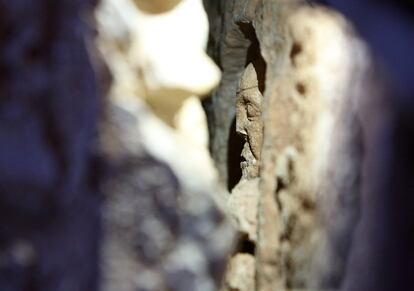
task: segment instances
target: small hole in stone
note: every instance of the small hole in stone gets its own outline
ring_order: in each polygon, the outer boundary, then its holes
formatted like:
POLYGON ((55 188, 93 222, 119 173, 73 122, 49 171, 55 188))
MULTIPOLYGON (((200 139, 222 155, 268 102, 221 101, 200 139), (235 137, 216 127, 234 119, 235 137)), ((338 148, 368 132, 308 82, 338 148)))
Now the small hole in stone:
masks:
POLYGON ((254 255, 256 250, 256 246, 255 243, 249 240, 247 235, 245 234, 243 234, 240 239, 236 248, 236 253, 245 253, 254 255))
POLYGON ((298 82, 296 85, 296 89, 299 94, 305 96, 307 92, 307 89, 305 84, 301 82, 298 82))
POLYGON ((311 211, 315 209, 316 208, 315 203, 308 198, 305 198, 301 201, 302 207, 305 211, 311 211))
POLYGON ((292 48, 290 53, 290 57, 293 62, 297 56, 298 55, 303 51, 303 47, 302 46, 300 43, 295 42, 294 44, 293 42, 292 48))

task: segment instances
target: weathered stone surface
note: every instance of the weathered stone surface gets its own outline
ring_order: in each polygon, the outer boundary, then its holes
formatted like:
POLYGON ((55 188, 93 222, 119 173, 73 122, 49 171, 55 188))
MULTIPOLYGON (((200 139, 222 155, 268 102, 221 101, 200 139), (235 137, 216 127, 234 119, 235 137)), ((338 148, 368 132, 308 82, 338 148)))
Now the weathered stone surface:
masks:
MULTIPOLYGON (((225 62, 233 61, 233 71, 224 69, 221 87, 213 95, 211 102, 216 105, 207 110, 212 110, 210 122, 213 137, 211 150, 222 174, 231 166, 224 157, 223 147, 215 149, 215 143, 228 143, 228 123, 214 121, 214 115, 232 116, 233 97, 237 90, 237 85, 227 80, 241 78, 239 85, 247 81, 240 72, 252 70, 249 63, 259 60, 264 64, 264 70, 257 71, 258 84, 262 83, 261 94, 263 112, 250 108, 253 117, 259 117, 263 134, 250 134, 244 129, 250 155, 242 154, 254 166, 241 171, 241 183, 234 188, 229 199, 234 206, 243 196, 240 186, 244 180, 259 176, 258 208, 250 211, 257 211, 256 257, 257 263, 255 290, 280 290, 308 288, 332 288, 338 286, 343 275, 353 231, 353 226, 358 218, 361 162, 362 157, 360 124, 357 115, 362 89, 361 84, 357 82, 368 66, 369 58, 365 47, 357 38, 350 25, 339 14, 319 6, 309 6, 299 1, 288 3, 281 1, 242 1, 228 6, 222 5, 231 16, 225 14, 216 24, 226 28, 219 31, 212 30, 211 52, 218 48, 230 50, 223 32, 244 33, 248 27, 250 39, 234 37, 233 58, 230 53, 225 62), (246 8, 242 14, 238 13, 240 7, 246 8)), ((244 210, 245 204, 241 203, 232 208, 239 222, 239 229, 250 234, 253 224, 246 223, 251 217, 251 212, 244 210), (251 226, 248 232, 243 224, 251 226)), ((239 106, 236 123, 241 124, 247 110, 239 106)), ((218 13, 217 7, 210 3, 211 15, 218 13)), ((216 58, 222 64, 222 59, 216 58)))
POLYGON ((241 253, 236 255, 229 260, 229 263, 222 291, 248 291, 255 290, 255 259, 253 255, 241 253))
POLYGON ((364 179, 366 183, 363 188, 361 210, 363 214, 360 219, 352 246, 352 253, 347 267, 349 271, 343 284, 341 290, 365 291, 394 289, 404 290, 412 287, 412 274, 414 261, 410 250, 414 239, 411 230, 413 226, 412 212, 413 199, 412 182, 413 184, 412 155, 411 146, 413 142, 414 82, 412 71, 414 59, 411 49, 414 45, 414 11, 411 1, 341 1, 329 0, 325 2, 338 8, 353 21, 378 58, 376 64, 364 78, 363 84, 366 88, 366 101, 360 112, 363 127, 365 156, 364 157, 364 179), (361 11, 369 11, 372 16, 367 18, 367 14, 361 11), (365 276, 365 270, 370 270, 370 276, 365 276))
POLYGON ((313 8, 304 7, 292 10, 287 19, 288 34, 291 44, 287 77, 282 86, 287 86, 286 92, 292 102, 291 118, 288 129, 297 134, 286 139, 287 144, 277 159, 277 164, 282 164, 285 154, 290 160, 286 169, 291 172, 287 183, 283 177, 278 178, 280 194, 281 215, 287 220, 281 235, 290 249, 289 253, 283 255, 291 269, 287 276, 287 285, 296 288, 312 287, 317 288, 335 288, 339 286, 343 274, 352 238, 353 229, 359 215, 360 176, 362 156, 360 122, 357 116, 357 109, 361 103, 362 86, 358 81, 367 68, 369 60, 366 49, 343 17, 332 11, 319 7, 313 8), (327 259, 317 268, 315 261, 321 259, 323 253, 327 259), (309 276, 312 272, 319 273, 322 265, 326 273, 309 276), (308 282, 319 277, 319 282, 308 282), (338 169, 337 162, 343 166, 338 169), (342 236, 339 242, 337 235, 342 236), (332 40, 326 44, 326 39, 332 40))
MULTIPOLYGON (((252 59, 247 59, 249 47, 254 57, 257 55, 256 41, 254 33, 250 24, 251 20, 254 15, 255 5, 255 1, 239 1, 232 0, 228 1, 205 1, 206 9, 209 16, 210 26, 210 34, 209 53, 222 70, 223 77, 218 87, 212 94, 211 98, 204 104, 208 114, 210 135, 210 147, 212 155, 218 169, 221 182, 224 184, 228 184, 230 178, 229 175, 230 167, 227 166, 231 159, 231 155, 239 155, 229 146, 232 142, 230 137, 233 131, 232 124, 235 119, 235 113, 236 93, 240 77, 245 67, 252 59)), ((234 166, 239 168, 239 164, 237 161, 234 166)), ((235 181, 233 186, 239 181, 235 181)))
POLYGON ((248 239, 253 242, 257 242, 257 219, 258 215, 257 211, 260 192, 259 191, 259 180, 258 178, 250 180, 244 180, 239 183, 232 191, 228 199, 228 206, 229 212, 236 226, 236 229, 243 234, 247 235, 248 239))
POLYGON ((245 180, 257 177, 259 176, 260 160, 263 137, 263 121, 262 117, 263 97, 259 89, 259 84, 255 65, 257 64, 250 63, 243 72, 237 92, 236 111, 236 132, 245 140, 241 154, 243 160, 240 165, 242 172, 241 180, 245 180))
MULTIPOLYGON (((282 128, 278 129, 279 150, 276 159, 278 202, 280 206, 280 214, 283 218, 281 233, 281 245, 287 249, 281 252, 285 262, 290 268, 286 274, 286 285, 295 288, 304 288, 308 286, 308 274, 315 270, 313 255, 316 247, 324 244, 324 231, 335 232, 333 228, 341 229, 342 235, 352 237, 352 226, 358 215, 358 200, 361 153, 361 139, 356 112, 360 96, 356 94, 358 89, 350 90, 350 84, 358 85, 352 78, 358 76, 366 66, 363 46, 355 37, 349 25, 340 15, 322 8, 313 8, 304 7, 294 9, 286 15, 287 36, 291 44, 284 76, 280 82, 279 94, 275 100, 282 99, 281 95, 285 93, 285 110, 289 107, 288 116, 280 116, 280 105, 274 104, 273 108, 277 124, 284 122, 281 118, 289 118, 282 128), (328 208, 336 214, 336 219, 332 225, 332 213, 324 213, 328 208), (342 163, 343 169, 336 166, 337 162, 342 163), (338 201, 348 201, 339 206, 338 201), (326 44, 326 38, 333 40, 326 44), (328 135, 334 139, 327 139, 328 135)), ((323 264, 331 273, 323 284, 330 288, 337 286, 343 271, 348 245, 345 238, 342 242, 342 255, 336 250, 332 250, 337 257, 332 257, 323 264)), ((327 246, 322 252, 328 257, 329 251, 327 246)))

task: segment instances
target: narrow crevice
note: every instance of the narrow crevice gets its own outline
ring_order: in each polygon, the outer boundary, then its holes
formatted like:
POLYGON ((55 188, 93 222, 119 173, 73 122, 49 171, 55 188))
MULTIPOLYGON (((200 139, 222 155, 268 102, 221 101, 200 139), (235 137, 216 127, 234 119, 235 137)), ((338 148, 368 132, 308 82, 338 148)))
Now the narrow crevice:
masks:
POLYGON ((261 53, 260 43, 258 39, 254 28, 251 22, 242 22, 238 24, 241 31, 250 42, 251 43, 247 51, 245 65, 246 66, 251 62, 255 68, 257 74, 259 85, 259 89, 262 94, 264 93, 265 89, 266 64, 266 63, 261 53))
POLYGON ((227 185, 229 192, 237 185, 240 180, 242 176, 242 171, 240 166, 241 160, 241 153, 243 149, 244 143, 243 138, 236 133, 236 118, 234 118, 232 122, 229 134, 228 142, 227 161, 228 181, 227 185))

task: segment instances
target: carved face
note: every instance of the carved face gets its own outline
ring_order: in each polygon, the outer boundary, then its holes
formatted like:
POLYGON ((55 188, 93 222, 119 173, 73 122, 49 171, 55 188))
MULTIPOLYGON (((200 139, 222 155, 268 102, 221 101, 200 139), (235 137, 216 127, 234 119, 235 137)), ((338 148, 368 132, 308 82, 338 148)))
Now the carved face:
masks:
POLYGON ((243 178, 248 178, 246 179, 257 177, 259 173, 259 165, 263 136, 262 105, 263 101, 263 97, 258 87, 257 76, 253 66, 249 65, 243 74, 237 95, 236 112, 236 132, 244 138, 245 142, 241 156, 245 159, 241 164, 243 178))

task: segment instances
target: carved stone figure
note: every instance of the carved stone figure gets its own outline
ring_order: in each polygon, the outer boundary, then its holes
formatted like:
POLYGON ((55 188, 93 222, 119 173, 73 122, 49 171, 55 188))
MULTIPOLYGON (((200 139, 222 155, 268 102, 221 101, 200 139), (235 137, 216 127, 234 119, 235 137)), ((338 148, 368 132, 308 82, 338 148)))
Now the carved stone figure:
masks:
MULTIPOLYGON (((233 189, 228 200, 228 208, 233 222, 241 235, 239 244, 248 243, 255 245, 257 241, 257 225, 259 193, 259 179, 260 155, 263 137, 262 107, 263 101, 263 97, 259 89, 259 84, 256 69, 251 62, 245 69, 241 77, 237 91, 236 112, 236 132, 243 137, 245 141, 241 155, 244 160, 240 165, 242 169, 242 176, 240 181, 233 189)), ((229 260, 228 268, 226 273, 222 291, 239 290, 251 290, 255 284, 255 260, 254 256, 241 250, 229 260)))
POLYGON ((243 149, 241 156, 245 159, 241 162, 242 174, 242 179, 250 179, 259 176, 261 145, 262 147, 263 135, 263 122, 261 117, 262 109, 263 97, 259 89, 257 74, 252 62, 246 68, 242 75, 237 93, 236 114, 236 132, 246 140, 243 149))

